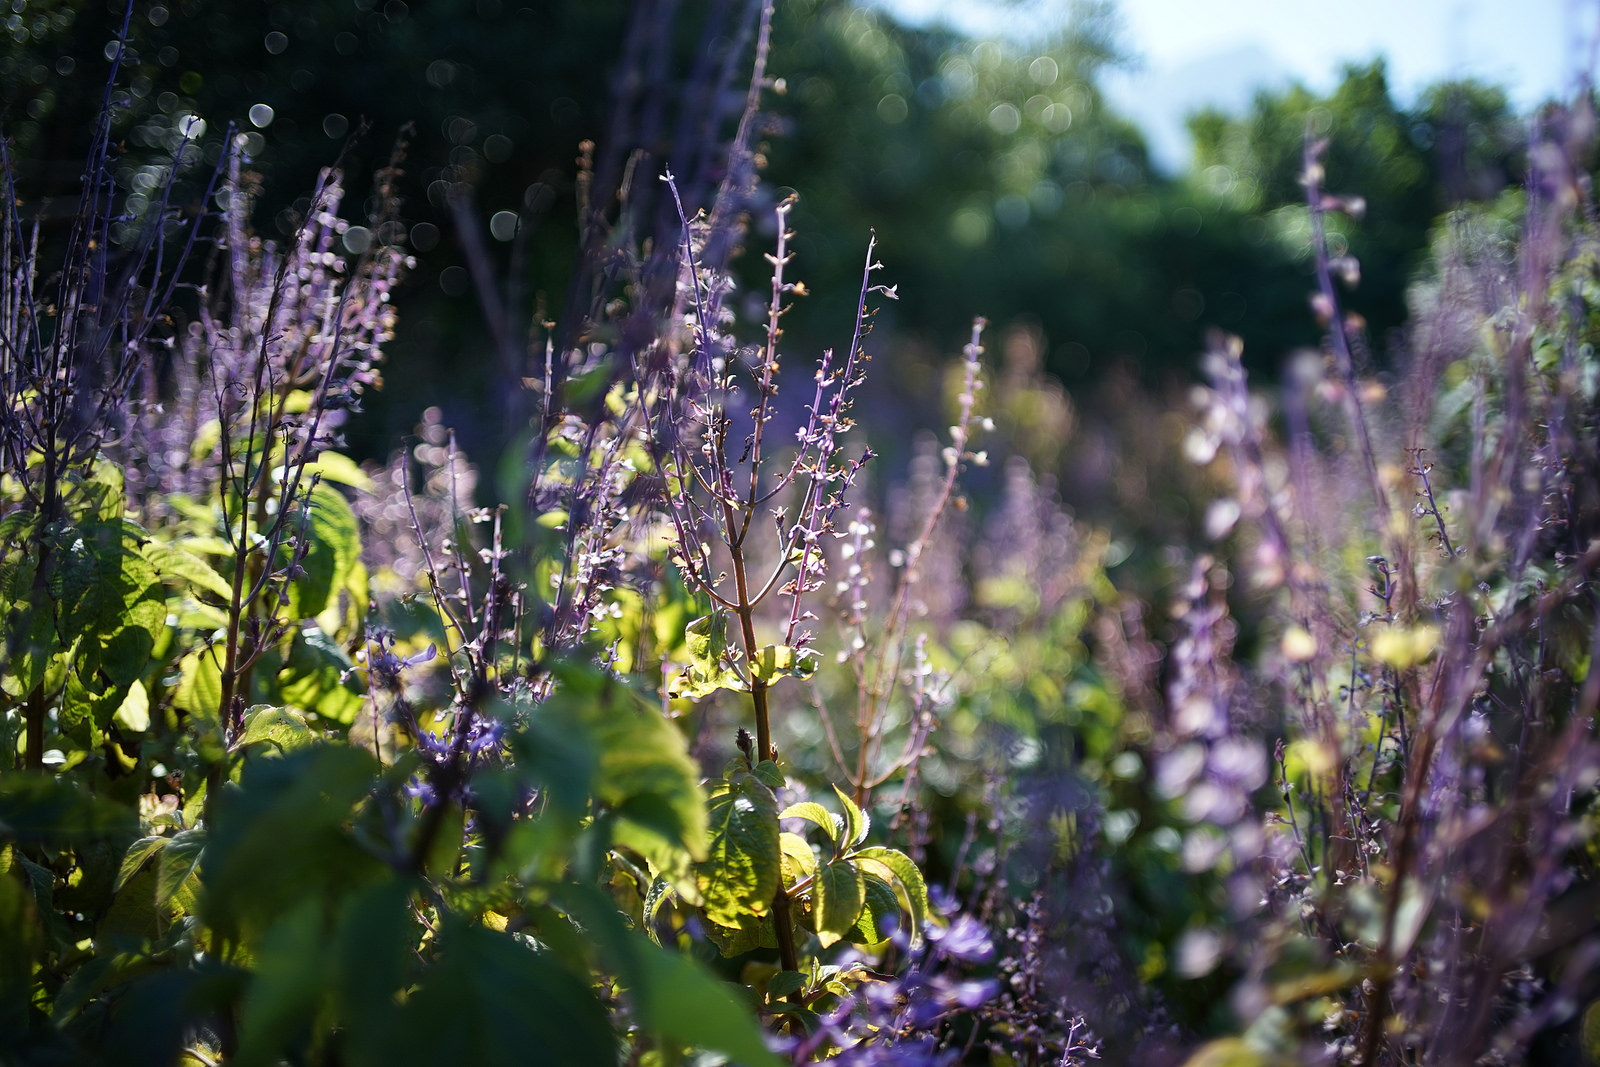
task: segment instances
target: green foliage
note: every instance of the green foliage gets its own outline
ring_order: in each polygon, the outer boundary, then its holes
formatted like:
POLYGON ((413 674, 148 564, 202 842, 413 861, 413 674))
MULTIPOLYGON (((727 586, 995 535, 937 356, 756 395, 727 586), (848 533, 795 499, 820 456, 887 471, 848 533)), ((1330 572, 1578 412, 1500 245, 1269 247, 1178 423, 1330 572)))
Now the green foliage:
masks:
POLYGON ((1410 109, 1394 100, 1383 60, 1364 65, 1347 67, 1340 85, 1324 97, 1299 86, 1259 96, 1243 116, 1204 111, 1190 120, 1196 148, 1191 190, 1205 219, 1193 262, 1207 267, 1192 283, 1208 307, 1220 307, 1229 292, 1243 309, 1237 320, 1220 322, 1243 337, 1248 349, 1276 366, 1283 352, 1318 342, 1320 325, 1302 311, 1303 293, 1311 287, 1312 243, 1302 179, 1307 136, 1328 139, 1325 187, 1360 206, 1329 221, 1332 254, 1350 266, 1351 306, 1364 317, 1384 356, 1383 338, 1408 321, 1408 286, 1424 263, 1431 229, 1440 213, 1466 202, 1491 200, 1519 175, 1525 135, 1503 92, 1470 81, 1432 86, 1410 109))
POLYGON ((684 640, 689 660, 674 690, 674 694, 692 699, 698 699, 718 690, 747 691, 750 685, 731 663, 732 646, 728 642, 728 619, 725 613, 718 611, 692 621, 686 626, 684 640))
POLYGON ((735 762, 723 780, 710 782, 707 789, 710 836, 708 856, 701 866, 699 877, 707 918, 723 927, 737 927, 765 915, 780 883, 780 860, 778 802, 772 786, 760 774, 735 762))

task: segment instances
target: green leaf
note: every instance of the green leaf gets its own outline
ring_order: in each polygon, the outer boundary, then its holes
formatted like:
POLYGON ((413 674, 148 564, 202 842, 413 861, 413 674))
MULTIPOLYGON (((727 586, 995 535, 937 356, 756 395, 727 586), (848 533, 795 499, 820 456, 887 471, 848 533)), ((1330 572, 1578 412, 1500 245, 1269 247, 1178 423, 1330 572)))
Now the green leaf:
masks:
POLYGON ((363 491, 370 491, 375 487, 371 477, 349 457, 337 452, 326 451, 321 453, 304 467, 306 475, 317 475, 326 481, 336 482, 363 491))
POLYGON ((52 552, 47 584, 55 601, 59 631, 65 644, 87 636, 82 652, 91 668, 98 668, 119 686, 127 686, 148 666, 156 634, 165 624, 166 611, 157 572, 141 555, 145 534, 136 524, 119 521, 60 526, 52 540, 52 552))
POLYGON ((891 848, 876 846, 858 850, 852 856, 869 872, 892 878, 897 881, 905 896, 905 902, 912 921, 911 934, 916 938, 925 922, 928 906, 926 884, 921 871, 908 855, 891 848))
POLYGON ((779 885, 781 866, 777 798, 769 787, 747 771, 734 773, 728 780, 711 784, 709 805, 710 843, 707 858, 698 866, 699 885, 708 919, 725 926, 738 927, 742 916, 764 916, 779 885))
POLYGON ((289 582, 287 615, 294 620, 311 619, 322 613, 335 593, 345 586, 360 555, 359 524, 348 502, 336 488, 319 481, 311 489, 308 500, 299 511, 287 518, 286 532, 294 537, 306 539, 306 551, 299 561, 300 573, 289 582))
POLYGON ((327 957, 328 941, 322 924, 323 902, 308 898, 278 919, 264 935, 256 951, 255 966, 241 1009, 239 1049, 232 1061, 240 1067, 254 1067, 279 1062, 301 1032, 309 1027, 322 1000, 329 969, 327 957))
POLYGON ((834 791, 839 799, 845 814, 846 828, 844 842, 847 847, 854 847, 864 841, 870 829, 870 817, 857 806, 851 798, 834 785, 834 791))
POLYGON ((304 720, 289 710, 267 705, 256 705, 246 710, 243 717, 241 734, 234 746, 235 752, 254 744, 269 744, 284 753, 315 743, 316 735, 304 720))
POLYGON ((590 976, 569 971, 553 959, 553 953, 536 952, 508 935, 448 917, 439 939, 440 955, 395 1014, 394 1024, 384 1032, 381 1046, 364 1063, 510 1065, 537 1063, 560 1064, 607 1064, 617 1061, 617 1044, 605 1010, 593 992, 590 976))
POLYGON ((863 907, 854 925, 845 938, 851 942, 871 946, 885 942, 898 924, 901 908, 901 903, 891 883, 869 871, 863 870, 863 907))
POLYGON ((672 1042, 721 1054, 744 1067, 777 1067, 780 1060, 766 1048, 761 1029, 750 1011, 739 1003, 730 987, 713 977, 699 963, 678 953, 644 946, 639 953, 638 984, 633 991, 639 1017, 645 1028, 672 1042))
POLYGON ((816 672, 817 654, 784 645, 768 645, 759 649, 751 661, 751 672, 754 677, 771 682, 781 677, 809 678, 816 672))
POLYGON ((804 989, 807 983, 807 974, 797 971, 780 971, 768 980, 767 987, 767 997, 769 1002, 775 1002, 804 989))
POLYGON ((159 836, 142 837, 130 845, 123 859, 112 891, 121 891, 131 877, 138 872, 151 857, 163 849, 169 842, 170 838, 159 836))
POLYGON ((399 1010, 396 994, 410 983, 410 969, 421 932, 410 911, 411 882, 392 877, 350 894, 343 904, 332 946, 332 986, 336 1008, 349 1036, 344 1048, 351 1067, 393 1067, 382 1055, 386 1039, 395 1026, 399 1010))
POLYGON ((777 941, 772 915, 759 916, 747 915, 741 916, 737 926, 726 926, 712 922, 705 925, 706 936, 717 948, 720 955, 726 958, 732 958, 762 948, 777 948, 777 941))
POLYGON ((691 621, 686 628, 684 641, 691 661, 672 683, 671 691, 674 696, 698 699, 720 689, 747 691, 749 684, 738 671, 731 666, 727 636, 727 617, 722 611, 691 621))
POLYGON ((0 774, 0 844, 10 841, 58 847, 105 839, 126 841, 138 835, 137 817, 124 806, 91 794, 71 781, 23 773, 0 774))
POLYGON ((287 661, 277 675, 280 695, 285 703, 333 722, 350 724, 366 702, 353 670, 354 665, 342 648, 319 629, 313 627, 296 631, 287 661))
POLYGON ((1183 1067, 1269 1067, 1270 1061, 1265 1054, 1240 1038, 1229 1037, 1214 1040, 1201 1047, 1184 1062, 1183 1067))
POLYGON ((655 928, 656 918, 661 908, 673 895, 671 884, 666 878, 659 876, 653 879, 643 902, 641 923, 646 934, 653 943, 660 944, 660 938, 655 928))
POLYGON ((166 904, 185 891, 193 892, 198 886, 198 869, 206 844, 206 834, 203 829, 197 828, 180 832, 172 837, 161 851, 156 896, 156 904, 166 904))
POLYGON ((756 763, 751 772, 761 781, 775 792, 785 787, 787 783, 786 779, 780 767, 773 760, 763 759, 756 763))
POLYGON ((213 798, 214 812, 205 853, 206 892, 203 899, 205 919, 227 938, 267 928, 277 917, 309 896, 332 901, 369 883, 389 868, 348 829, 355 807, 370 795, 377 766, 366 751, 348 745, 316 743, 272 759, 244 760, 237 786, 228 786, 213 798))
POLYGON ((561 682, 554 697, 529 711, 529 728, 512 743, 517 754, 540 783, 552 788, 552 801, 573 820, 586 809, 591 794, 615 814, 614 839, 645 856, 656 872, 667 877, 682 897, 693 904, 701 900, 692 864, 707 855, 707 812, 696 765, 678 728, 641 694, 590 667, 565 664, 556 669, 561 682))
POLYGON ((837 842, 844 831, 844 820, 815 802, 806 801, 791 805, 780 813, 780 818, 799 818, 810 822, 822 828, 833 842, 837 842))
POLYGON ((173 697, 173 705, 194 715, 217 719, 221 698, 221 672, 218 660, 222 649, 202 649, 186 654, 179 663, 180 678, 173 697))
POLYGON ((5 951, 0 953, 0 1031, 19 1039, 30 1030, 30 1003, 34 980, 34 965, 43 948, 43 931, 32 895, 23 881, 10 870, 0 870, 0 944, 5 945, 5 951))
POLYGON ((119 727, 132 733, 142 733, 149 729, 150 722, 148 693, 141 681, 136 679, 130 685, 113 715, 113 719, 119 727))
POLYGON ((634 1016, 646 1030, 670 1043, 718 1052, 744 1065, 776 1065, 776 1059, 767 1051, 761 1030, 751 1012, 737 1000, 732 987, 714 977, 692 958, 648 944, 625 924, 612 902, 592 887, 566 886, 557 895, 600 949, 606 965, 621 978, 633 1006, 634 1016))
POLYGON ((809 843, 800 835, 785 831, 780 836, 780 847, 784 862, 784 869, 793 876, 785 880, 787 885, 791 885, 815 874, 818 865, 816 855, 809 843))
POLYGON ((180 545, 152 541, 143 547, 144 558, 157 570, 162 578, 178 579, 196 593, 207 592, 216 596, 226 603, 231 600, 232 592, 229 582, 209 564, 180 545))
POLYGON ((823 948, 827 948, 845 937, 855 926, 864 906, 865 890, 863 873, 848 860, 836 860, 819 869, 814 886, 814 919, 818 938, 823 948))

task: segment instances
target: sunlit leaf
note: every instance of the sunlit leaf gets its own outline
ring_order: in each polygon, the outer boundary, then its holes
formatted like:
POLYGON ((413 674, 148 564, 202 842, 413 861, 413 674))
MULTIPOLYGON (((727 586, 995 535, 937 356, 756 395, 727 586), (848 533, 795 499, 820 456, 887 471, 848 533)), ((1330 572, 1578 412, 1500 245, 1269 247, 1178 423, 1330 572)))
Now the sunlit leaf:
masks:
POLYGON ((149 729, 150 723, 148 692, 141 681, 135 679, 128 688, 113 716, 114 722, 124 730, 134 733, 141 733, 149 729))
POLYGON ((301 718, 288 710, 268 705, 255 705, 244 712, 240 736, 233 746, 238 750, 254 744, 269 744, 282 753, 313 743, 317 736, 301 718))
POLYGON ((295 631, 288 658, 277 676, 281 698, 285 703, 333 722, 349 724, 366 704, 352 662, 342 648, 319 629, 311 628, 295 631))
POLYGON ((865 945, 876 945, 886 941, 899 924, 901 905, 892 884, 876 874, 863 869, 863 907, 854 925, 847 933, 846 940, 865 945))
POLYGON ((785 870, 790 876, 785 881, 788 886, 815 874, 818 865, 816 855, 809 843, 799 835, 785 831, 780 836, 780 846, 785 870))
POLYGON ((609 807, 614 817, 614 839, 640 853, 691 904, 700 900, 693 864, 707 855, 707 812, 696 765, 678 728, 638 692, 593 669, 566 663, 559 668, 561 684, 553 698, 529 710, 527 730, 513 739, 513 746, 526 771, 552 790, 551 796, 566 818, 575 820, 586 809, 591 795, 609 807))
POLYGON ((113 889, 119 892, 132 876, 138 872, 150 858, 166 846, 172 839, 162 836, 142 837, 130 845, 122 861, 113 889))
POLYGON ((751 672, 754 677, 770 682, 782 677, 809 678, 816 672, 817 656, 789 646, 768 645, 759 649, 751 660, 751 672))
POLYGON ((152 541, 143 547, 144 558, 156 568, 162 578, 179 580, 195 592, 208 592, 226 603, 231 599, 231 587, 228 581, 210 565, 180 544, 152 541))
POLYGON ((164 905, 186 890, 191 891, 195 888, 199 867, 206 844, 206 832, 197 828, 180 832, 172 837, 159 852, 159 870, 156 891, 156 902, 164 905))
POLYGON ((706 860, 699 865, 699 887, 703 895, 706 914, 712 921, 727 926, 739 926, 741 917, 765 915, 779 885, 781 865, 777 800, 771 789, 749 772, 736 772, 727 780, 711 784, 708 805, 710 843, 706 860))
POLYGON ((840 801, 845 815, 846 826, 844 840, 845 847, 853 847, 864 841, 870 829, 870 817, 845 793, 834 785, 833 790, 840 801))
POLYGON ((287 614, 295 620, 310 619, 322 613, 336 592, 345 585, 359 559, 360 545, 358 521, 348 502, 332 485, 319 482, 310 490, 308 502, 287 519, 287 534, 304 539, 305 551, 298 558, 298 571, 288 584, 287 614))
POLYGON ((852 855, 867 870, 885 878, 891 878, 898 883, 905 896, 905 902, 912 920, 911 933, 916 937, 925 922, 928 908, 928 896, 925 880, 920 870, 910 857, 897 850, 879 846, 860 849, 852 855))
POLYGON ((812 823, 823 829, 832 841, 837 842, 845 831, 844 821, 842 817, 835 814, 815 802, 806 801, 791 805, 780 813, 780 818, 799 818, 812 823))
POLYGON ((848 860, 840 859, 819 868, 814 886, 814 918, 818 938, 824 949, 844 938, 855 926, 865 904, 865 886, 862 871, 848 860))
POLYGON ((744 691, 749 688, 747 680, 729 663, 730 647, 727 640, 727 616, 720 611, 693 621, 686 627, 684 641, 691 661, 671 684, 672 693, 676 696, 698 699, 720 689, 744 691))

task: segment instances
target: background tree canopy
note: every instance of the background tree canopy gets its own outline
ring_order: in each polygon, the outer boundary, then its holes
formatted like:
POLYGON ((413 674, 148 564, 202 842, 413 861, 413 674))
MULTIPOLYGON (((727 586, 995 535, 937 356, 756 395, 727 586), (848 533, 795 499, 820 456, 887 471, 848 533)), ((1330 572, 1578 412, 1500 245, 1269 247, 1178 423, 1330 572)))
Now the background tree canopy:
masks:
MULTIPOLYGON (((1149 382, 1190 375, 1206 329, 1219 326, 1244 337, 1248 364, 1274 372, 1290 349, 1315 343, 1318 326, 1303 310, 1310 287, 1309 236, 1299 177, 1307 128, 1329 137, 1328 188, 1366 200, 1363 219, 1340 221, 1333 244, 1359 258, 1362 282, 1350 302, 1369 322, 1379 364, 1405 316, 1405 292, 1437 213, 1461 202, 1487 200, 1521 177, 1522 136, 1503 91, 1477 84, 1438 85, 1407 106, 1393 99, 1381 60, 1351 70, 1325 99, 1301 87, 1260 95, 1245 115, 1196 114, 1194 165, 1180 176, 1154 171, 1139 132, 1108 107, 1098 80, 1121 57, 1112 3, 1075 3, 1068 21, 1027 41, 971 41, 941 28, 908 26, 848 0, 795 0, 778 6, 770 68, 788 90, 769 102, 764 197, 796 191, 796 272, 815 294, 786 323, 791 337, 811 351, 840 344, 868 231, 874 230, 900 301, 880 319, 905 376, 954 349, 972 313, 1038 329, 1045 369, 1072 385, 1094 382, 1119 365, 1149 382)), ((625 0, 576 4, 465 0, 409 5, 400 0, 302 0, 239 6, 201 0, 172 0, 135 9, 135 65, 122 118, 128 165, 185 115, 204 117, 212 144, 229 122, 248 132, 270 228, 286 233, 309 177, 338 156, 356 188, 403 128, 409 130, 402 219, 419 266, 405 292, 411 326, 397 341, 378 413, 352 426, 357 452, 380 454, 409 429, 418 404, 438 403, 482 456, 501 447, 494 397, 513 367, 467 354, 493 352, 464 249, 476 240, 510 269, 509 307, 533 293, 541 310, 516 329, 561 316, 575 258, 581 143, 596 140, 633 179, 692 163, 672 158, 693 123, 729 121, 730 71, 750 39, 727 0, 680 12, 661 0, 644 3, 635 23, 625 0), (471 198, 468 215, 452 214, 451 196, 471 198), (657 27, 655 39, 639 40, 637 26, 657 27), (369 131, 339 156, 358 127, 369 131)), ((39 165, 21 175, 25 191, 61 191, 77 179, 73 135, 98 104, 98 55, 110 37, 110 8, 31 0, 10 21, 0 57, 7 135, 39 165)))

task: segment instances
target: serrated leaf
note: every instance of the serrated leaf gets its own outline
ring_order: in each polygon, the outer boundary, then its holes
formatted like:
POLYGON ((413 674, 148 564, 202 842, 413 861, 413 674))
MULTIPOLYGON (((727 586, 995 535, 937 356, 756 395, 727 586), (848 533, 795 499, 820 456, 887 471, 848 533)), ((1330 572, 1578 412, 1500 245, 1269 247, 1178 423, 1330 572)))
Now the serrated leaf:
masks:
POLYGON ((866 945, 877 945, 887 940, 897 924, 902 910, 900 901, 891 882, 863 868, 863 908, 847 938, 850 942, 866 945))
POLYGON ((742 917, 764 915, 779 886, 781 867, 780 834, 777 801, 771 789, 749 772, 736 772, 730 779, 712 784, 708 806, 710 841, 706 859, 698 867, 698 881, 708 919, 722 926, 738 927, 742 917))
POLYGON ((795 971, 779 971, 768 980, 767 987, 767 998, 769 1003, 781 1000, 805 988, 807 977, 803 972, 795 971))
POLYGON ((741 917, 741 925, 730 927, 712 922, 705 925, 706 936, 717 947, 719 954, 725 958, 731 958, 761 948, 777 948, 777 942, 771 914, 759 917, 747 915, 741 917))
POLYGON ((156 890, 156 903, 163 905, 179 894, 191 880, 198 878, 198 868, 206 842, 205 832, 200 829, 190 829, 173 836, 160 852, 159 874, 156 890))
POLYGON ((659 945, 661 942, 655 928, 656 917, 661 908, 673 895, 671 885, 665 877, 657 876, 651 883, 643 903, 642 912, 642 922, 645 932, 652 942, 659 945))
POLYGON ((121 891, 126 884, 144 865, 153 855, 165 848, 171 839, 160 836, 138 838, 128 849, 124 857, 113 887, 114 892, 121 891))
POLYGON ((121 690, 138 678, 149 665, 158 633, 165 627, 166 610, 157 572, 140 554, 145 532, 135 524, 120 520, 61 525, 53 529, 45 584, 52 600, 55 631, 61 648, 75 647, 74 665, 83 678, 102 673, 118 691, 101 693, 111 699, 96 720, 102 726, 121 700, 121 690))
POLYGON ((855 925, 863 909, 865 890, 863 873, 851 862, 840 859, 828 864, 818 871, 813 890, 816 932, 822 947, 827 948, 845 937, 855 925))
POLYGON ((241 735, 234 745, 235 751, 253 744, 264 743, 271 744, 281 752, 288 752, 315 742, 316 736, 303 719, 288 710, 268 705, 256 705, 246 710, 243 719, 243 727, 241 735))
POLYGON ((868 870, 886 876, 891 876, 901 887, 912 922, 912 937, 919 936, 921 927, 925 923, 928 906, 928 898, 925 880, 920 870, 910 857, 895 849, 879 846, 858 849, 853 855, 868 870))
POLYGON ((844 831, 844 820, 815 802, 806 801, 791 805, 780 813, 780 818, 798 818, 811 822, 824 830, 832 841, 837 842, 844 831))
POLYGON ((787 645, 768 645, 759 649, 751 661, 751 672, 754 677, 770 682, 783 677, 810 678, 815 672, 818 657, 787 645))
POLYGON ((786 779, 780 767, 773 760, 764 759, 757 762, 751 772, 761 781, 775 792, 785 787, 787 783, 786 779))
POLYGON ((834 790, 841 803, 845 816, 846 827, 844 841, 846 847, 854 847, 864 841, 870 829, 870 817, 846 794, 835 785, 834 790))
POLYGON ((690 622, 685 630, 684 642, 691 661, 672 683, 672 695, 692 699, 701 698, 719 689, 746 691, 750 686, 740 673, 730 665, 726 615, 719 611, 690 622))

